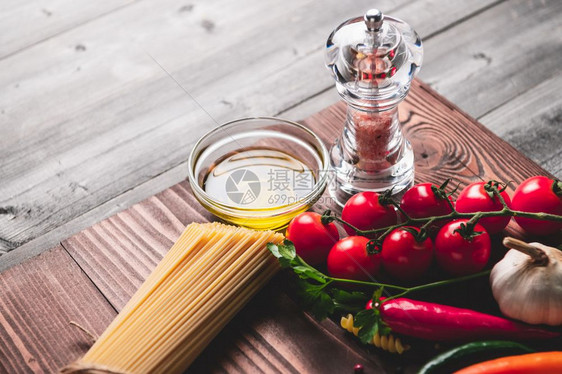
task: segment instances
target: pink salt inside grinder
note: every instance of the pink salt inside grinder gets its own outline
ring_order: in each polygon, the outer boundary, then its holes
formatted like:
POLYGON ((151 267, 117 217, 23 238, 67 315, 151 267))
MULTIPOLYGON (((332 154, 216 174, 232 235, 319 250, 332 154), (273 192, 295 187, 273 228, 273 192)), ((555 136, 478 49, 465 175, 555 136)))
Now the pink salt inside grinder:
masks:
POLYGON ((330 194, 341 207, 354 194, 364 191, 382 192, 393 187, 393 195, 400 195, 414 183, 414 158, 411 146, 402 133, 397 106, 408 94, 411 82, 421 66, 423 54, 421 39, 409 25, 396 18, 385 16, 378 10, 372 8, 362 17, 353 18, 339 25, 328 38, 325 51, 326 65, 334 77, 339 94, 347 104, 347 115, 341 136, 335 140, 330 152, 331 165, 330 194))

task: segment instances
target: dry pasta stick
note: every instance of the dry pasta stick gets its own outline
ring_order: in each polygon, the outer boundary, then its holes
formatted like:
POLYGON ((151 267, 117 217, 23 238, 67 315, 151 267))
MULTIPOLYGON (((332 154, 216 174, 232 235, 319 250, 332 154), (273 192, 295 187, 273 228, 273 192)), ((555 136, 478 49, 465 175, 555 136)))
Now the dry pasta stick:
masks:
POLYGON ((278 263, 266 248, 267 242, 282 243, 283 235, 269 231, 260 232, 218 223, 195 224, 189 224, 174 245, 107 329, 82 359, 62 369, 63 373, 182 373, 196 358, 228 322, 263 286, 279 269, 278 263))

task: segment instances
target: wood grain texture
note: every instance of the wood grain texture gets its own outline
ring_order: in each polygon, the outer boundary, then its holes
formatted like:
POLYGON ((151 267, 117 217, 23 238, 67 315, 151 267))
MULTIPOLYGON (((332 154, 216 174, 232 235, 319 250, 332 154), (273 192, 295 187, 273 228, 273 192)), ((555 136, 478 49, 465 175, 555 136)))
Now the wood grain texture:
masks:
MULTIPOLYGON (((424 91, 423 95, 410 95, 408 102, 411 106, 402 106, 399 110, 400 117, 404 124, 405 135, 413 145, 416 163, 416 181, 439 183, 449 177, 461 188, 472 182, 483 180, 512 181, 507 190, 511 196, 517 185, 530 176, 539 175, 553 176, 521 153, 508 143, 494 135, 489 129, 470 117, 453 104, 445 100, 427 85, 418 80, 414 82, 413 88, 424 91)), ((512 219, 506 230, 510 235, 526 239, 530 239, 512 219)), ((553 236, 550 240, 556 241, 560 239, 553 236)), ((453 197, 458 195, 459 189, 453 197)))
POLYGON ((496 134, 506 140, 522 153, 529 155, 532 160, 551 172, 557 178, 562 179, 562 75, 559 74, 528 91, 480 118, 481 122, 496 134))
POLYGON ((472 116, 477 118, 520 95, 542 82, 559 74, 562 70, 559 60, 562 53, 562 2, 555 0, 515 0, 504 2, 481 13, 455 26, 454 35, 443 33, 424 43, 425 52, 423 68, 420 73, 420 78, 472 116))
POLYGON ((62 238, 67 238, 102 220, 107 218, 121 211, 130 205, 140 202, 144 196, 151 196, 156 194, 162 190, 162 186, 172 186, 185 178, 187 167, 187 161, 179 165, 122 194, 103 203, 63 225, 58 227, 39 237, 34 239, 15 249, 1 256, 0 261, 0 273, 12 267, 45 251, 45 248, 51 248, 59 244, 62 238))
MULTIPOLYGON (((0 206, 9 213, 0 215, 0 251, 12 250, 67 223, 71 223, 59 240, 99 220, 82 220, 85 224, 79 228, 73 220, 180 165, 198 136, 217 125, 160 68, 147 53, 162 63, 217 122, 247 115, 273 115, 295 107, 333 84, 324 68, 322 43, 333 28, 344 19, 362 12, 372 4, 367 1, 355 2, 351 5, 337 1, 321 2, 265 2, 247 0, 242 3, 220 2, 188 4, 175 0, 160 2, 139 2, 52 38, 0 61, 0 83, 5 89, 0 92, 0 172, 3 182, 0 186, 0 206), (219 19, 216 15, 225 12, 233 16, 219 19)), ((480 0, 453 6, 446 1, 386 1, 376 4, 383 9, 408 20, 424 34, 434 34, 456 21, 490 6, 491 1, 480 0)), ((129 192, 129 204, 152 195, 153 188, 140 188, 135 196, 129 192)))
MULTIPOLYGON (((219 372, 225 370, 229 372, 323 372, 328 364, 337 371, 351 368, 357 361, 373 368, 380 368, 382 364, 377 360, 356 353, 344 343, 335 338, 319 324, 311 321, 282 291, 278 283, 267 288, 258 298, 245 308, 241 316, 231 323, 225 332, 221 333, 193 367, 192 372, 219 372), (318 350, 334 352, 329 359, 315 354, 318 350)), ((64 241, 63 245, 117 310, 122 308, 182 232, 185 225, 193 221, 204 221, 214 219, 193 199, 188 185, 183 182, 148 199, 64 241)))
MULTIPOLYGON (((126 2, 83 4, 60 0, 42 4, 56 4, 50 16, 35 4, 2 4, 0 30, 0 94, 0 252, 18 248, 0 259, 1 271, 75 233, 185 178, 185 156, 198 136, 216 124, 155 64, 146 51, 159 60, 218 122, 249 114, 280 114, 299 120, 336 101, 332 81, 323 69, 322 42, 337 23, 372 6, 370 2, 261 2, 254 0, 239 2, 140 1, 105 15, 110 8, 126 2), (24 23, 9 23, 30 10, 42 10, 24 23)), ((48 372, 80 355, 88 346, 88 336, 65 323, 73 319, 98 334, 120 309, 171 245, 187 222, 213 219, 191 196, 185 181, 64 241, 64 245, 85 272, 86 276, 60 247, 0 275, 0 372, 48 372)), ((422 76, 461 107, 480 118, 495 132, 553 171, 559 170, 559 105, 560 5, 554 1, 403 1, 381 1, 376 5, 412 24, 425 39, 425 60, 422 76), (544 139, 545 148, 533 148, 533 141, 544 139), (532 123, 534 131, 525 131, 525 121, 532 123)), ((244 310, 214 342, 195 365, 193 371, 234 372, 351 371, 352 365, 362 361, 369 372, 394 372, 404 361, 363 347, 331 321, 317 323, 301 312, 274 282, 244 310)), ((521 180, 530 175, 546 173, 422 83, 415 82, 412 95, 399 111, 416 153, 417 181, 439 181, 451 175, 463 186, 474 180, 491 178, 521 180)), ((304 121, 330 144, 343 122, 343 107, 340 103, 304 121)), ((416 364, 409 361, 405 371, 412 371, 416 364)), ((508 232, 521 234, 513 223, 508 232)))
POLYGON ((317 89, 318 82, 298 80, 292 85, 285 84, 287 77, 282 67, 291 63, 299 54, 298 71, 309 70, 312 65, 322 66, 321 60, 314 62, 308 56, 320 47, 315 41, 324 39, 334 19, 352 15, 343 5, 336 2, 318 15, 318 30, 291 28, 298 20, 291 15, 312 13, 313 4, 297 1, 285 2, 283 8, 275 12, 270 11, 271 4, 253 1, 236 4, 226 1, 214 4, 201 3, 188 10, 183 1, 170 0, 156 3, 141 2, 40 44, 0 62, 0 84, 7 88, 0 93, 3 136, 0 140, 1 173, 5 182, 0 185, 0 206, 12 207, 13 216, 0 215, 0 221, 9 223, 9 229, 3 224, 0 229, 1 249, 12 249, 37 236, 25 234, 28 230, 44 232, 102 203, 184 161, 197 138, 217 125, 175 82, 166 75, 147 53, 159 60, 182 84, 216 121, 222 122, 237 116, 272 113, 296 101, 317 89), (217 8, 233 16, 218 20, 211 16, 217 8), (225 38, 232 40, 219 49, 206 47, 225 38), (267 35, 260 33, 256 39, 256 29, 267 27, 273 30, 267 35), (247 13, 234 12, 237 7, 248 9, 247 13), (83 51, 73 48, 76 44, 84 45, 83 51), (223 64, 224 56, 228 56, 229 64, 223 64), (35 63, 37 59, 43 60, 40 66, 35 63))
POLYGON ((122 308, 179 236, 187 224, 193 222, 203 222, 212 220, 212 215, 202 208, 191 194, 189 185, 185 182, 174 186, 136 205, 105 220, 62 242, 63 245, 114 307, 118 310, 122 308), (102 250, 91 250, 97 248, 102 250))
MULTIPOLYGON (((276 371, 305 371, 332 372, 331 368, 338 364, 325 358, 319 359, 318 352, 328 349, 340 362, 342 368, 358 360, 357 353, 366 360, 365 365, 373 371, 388 370, 404 363, 390 359, 378 351, 359 353, 352 337, 347 337, 331 320, 309 326, 302 322, 309 318, 287 301, 282 287, 274 284, 267 288, 263 295, 244 309, 231 326, 221 334, 202 356, 194 368, 212 365, 215 372, 276 371), (303 341, 321 347, 306 348, 303 341)), ((182 182, 66 240, 62 244, 113 306, 119 311, 180 234, 185 224, 194 221, 205 221, 213 218, 201 208, 191 195, 187 183, 182 182)), ((400 109, 400 117, 405 123, 405 130, 413 145, 417 161, 416 178, 418 182, 438 182, 450 177, 462 186, 477 180, 495 179, 520 181, 531 175, 547 173, 487 129, 441 97, 425 84, 415 80, 410 95, 400 109), (507 163, 498 162, 500 153, 507 163)), ((333 139, 343 125, 345 106, 341 102, 305 120, 305 124, 325 139, 333 139)), ((421 362, 419 357, 406 367, 412 370, 421 362)), ((510 234, 519 235, 518 228, 514 225, 509 228, 510 234)), ((482 292, 467 292, 473 301, 475 293, 482 300, 482 292)), ((322 210, 327 206, 320 204, 315 209, 322 210)))
POLYGON ((84 354, 92 343, 91 338, 81 330, 71 325, 69 321, 75 321, 92 333, 99 336, 116 315, 114 310, 62 247, 58 246, 26 263, 18 265, 0 275, 0 373, 51 373, 84 354))
POLYGON ((360 363, 372 373, 385 372, 395 363, 382 360, 375 355, 366 354, 366 350, 357 347, 352 337, 329 320, 320 323, 302 312, 295 302, 284 293, 283 277, 278 277, 257 296, 247 306, 214 340, 190 368, 189 372, 198 373, 251 373, 255 372, 276 373, 341 373, 352 372, 354 365, 360 363))
MULTIPOLYGON (((439 185, 447 178, 451 178, 453 185, 459 185, 460 189, 454 196, 465 186, 476 181, 486 180, 513 181, 507 191, 512 194, 516 185, 532 175, 552 175, 519 152, 509 144, 495 135, 488 129, 441 96, 427 85, 416 79, 412 85, 411 93, 399 107, 399 116, 405 134, 414 148, 416 183, 429 182, 439 185)), ((342 101, 304 121, 308 126, 316 131, 327 142, 340 132, 344 121, 346 108, 342 101)), ((511 235, 525 239, 529 238, 513 220, 506 230, 511 235)), ((314 209, 321 212, 327 209, 338 210, 338 208, 323 204, 317 204, 314 209)), ((558 238, 551 238, 554 242, 558 238)))
MULTIPOLYGON (((5 0, 0 5, 0 59, 4 58, 73 28, 112 12, 133 2, 131 0, 102 0, 94 2, 88 1, 73 1, 65 0, 31 1, 5 0)), ((74 48, 81 49, 79 44, 74 48)))

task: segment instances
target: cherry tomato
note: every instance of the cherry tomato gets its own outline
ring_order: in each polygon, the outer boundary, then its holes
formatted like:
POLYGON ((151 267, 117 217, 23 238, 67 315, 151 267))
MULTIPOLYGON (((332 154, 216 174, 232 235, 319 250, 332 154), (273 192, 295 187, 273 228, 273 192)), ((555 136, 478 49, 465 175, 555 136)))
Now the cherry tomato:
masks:
MULTIPOLYGON (((495 194, 492 199, 485 189, 486 182, 477 182, 469 185, 461 191, 456 202, 456 208, 458 212, 465 213, 470 213, 479 211, 486 212, 499 211, 503 209, 503 205, 495 194)), ((497 217, 488 217, 480 219, 478 223, 484 227, 489 234, 495 234, 501 231, 506 227, 510 220, 511 216, 499 216, 497 217)), ((509 207, 511 207, 511 200, 506 191, 499 193, 503 198, 509 207)))
POLYGON ((286 237, 294 243, 297 254, 301 257, 310 265, 318 265, 324 263, 332 247, 339 239, 339 234, 336 226, 333 222, 325 225, 321 222, 321 215, 313 212, 305 212, 294 217, 287 228, 286 237))
POLYGON ((469 239, 464 238, 460 233, 454 231, 461 227, 461 224, 467 224, 468 220, 464 219, 460 219, 447 223, 439 232, 435 240, 435 254, 437 262, 442 269, 454 275, 466 275, 475 273, 483 269, 487 262, 490 256, 491 241, 489 236, 484 227, 477 223, 474 228, 474 232, 482 232, 469 239))
MULTIPOLYGON (((385 237, 382 246, 381 258, 383 266, 389 274, 401 280, 413 280, 418 278, 425 274, 431 264, 433 253, 433 243, 429 237, 419 243, 415 236, 409 231, 403 228, 397 228, 385 237)), ((409 229, 419 232, 419 228, 409 227, 409 229)))
POLYGON ((332 248, 328 256, 327 262, 327 266, 329 274, 334 277, 339 278, 369 281, 374 276, 378 274, 380 267, 380 254, 368 255, 367 248, 368 238, 361 236, 349 236, 337 242, 332 248))
POLYGON ((452 203, 452 197, 440 197, 436 195, 432 187, 437 188, 439 187, 429 183, 423 183, 415 185, 406 191, 401 201, 400 206, 411 218, 423 218, 433 216, 439 216, 448 214, 452 211, 450 206, 446 199, 448 198, 452 203))
MULTIPOLYGON (((534 213, 539 212, 562 215, 562 183, 543 176, 536 176, 528 179, 521 183, 517 188, 513 196, 512 209, 519 211, 532 212, 534 213)), ((545 235, 555 233, 562 228, 562 222, 544 221, 531 218, 515 217, 516 222, 527 232, 538 235, 545 235)))
MULTIPOLYGON (((382 205, 379 201, 379 193, 367 191, 356 194, 348 200, 343 209, 341 217, 345 221, 361 230, 367 230, 381 228, 393 225, 397 223, 397 215, 393 205, 382 205)), ((348 235, 356 234, 354 230, 346 225, 343 225, 348 235)))

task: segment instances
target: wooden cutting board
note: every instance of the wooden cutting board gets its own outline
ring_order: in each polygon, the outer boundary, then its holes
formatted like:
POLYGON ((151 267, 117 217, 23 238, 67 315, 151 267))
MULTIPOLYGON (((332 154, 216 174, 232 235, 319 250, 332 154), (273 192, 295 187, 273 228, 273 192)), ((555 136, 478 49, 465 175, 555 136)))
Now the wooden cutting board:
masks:
MULTIPOLYGON (((0 274, 0 373, 51 372, 82 355, 91 346, 91 337, 70 322, 76 323, 98 336, 121 309, 177 238, 187 223, 213 220, 213 216, 203 209, 194 198, 187 183, 182 182, 65 240, 56 248, 0 274)), ((214 341, 191 368, 190 372, 267 372, 352 373, 354 364, 363 363, 366 373, 412 371, 435 352, 431 343, 408 356, 391 355, 363 345, 329 319, 319 323, 303 312, 287 294, 284 283, 278 277, 241 312, 214 341)), ((530 176, 549 174, 420 81, 415 81, 410 95, 400 107, 400 115, 406 135, 414 147, 416 163, 416 182, 440 183, 448 177, 462 187, 471 182, 490 179, 520 182, 530 176)), ((303 121, 329 145, 341 130, 345 115, 345 106, 340 102, 303 121)), ((487 295, 478 302, 479 290, 463 293, 462 299, 481 310, 492 310, 496 307, 487 295)), ((507 230, 511 235, 522 236, 516 224, 512 222, 507 230)), ((498 258, 504 251, 496 245, 498 258)), ((316 206, 315 210, 322 211, 326 206, 316 206)), ((479 287, 486 287, 484 280, 479 287)))

